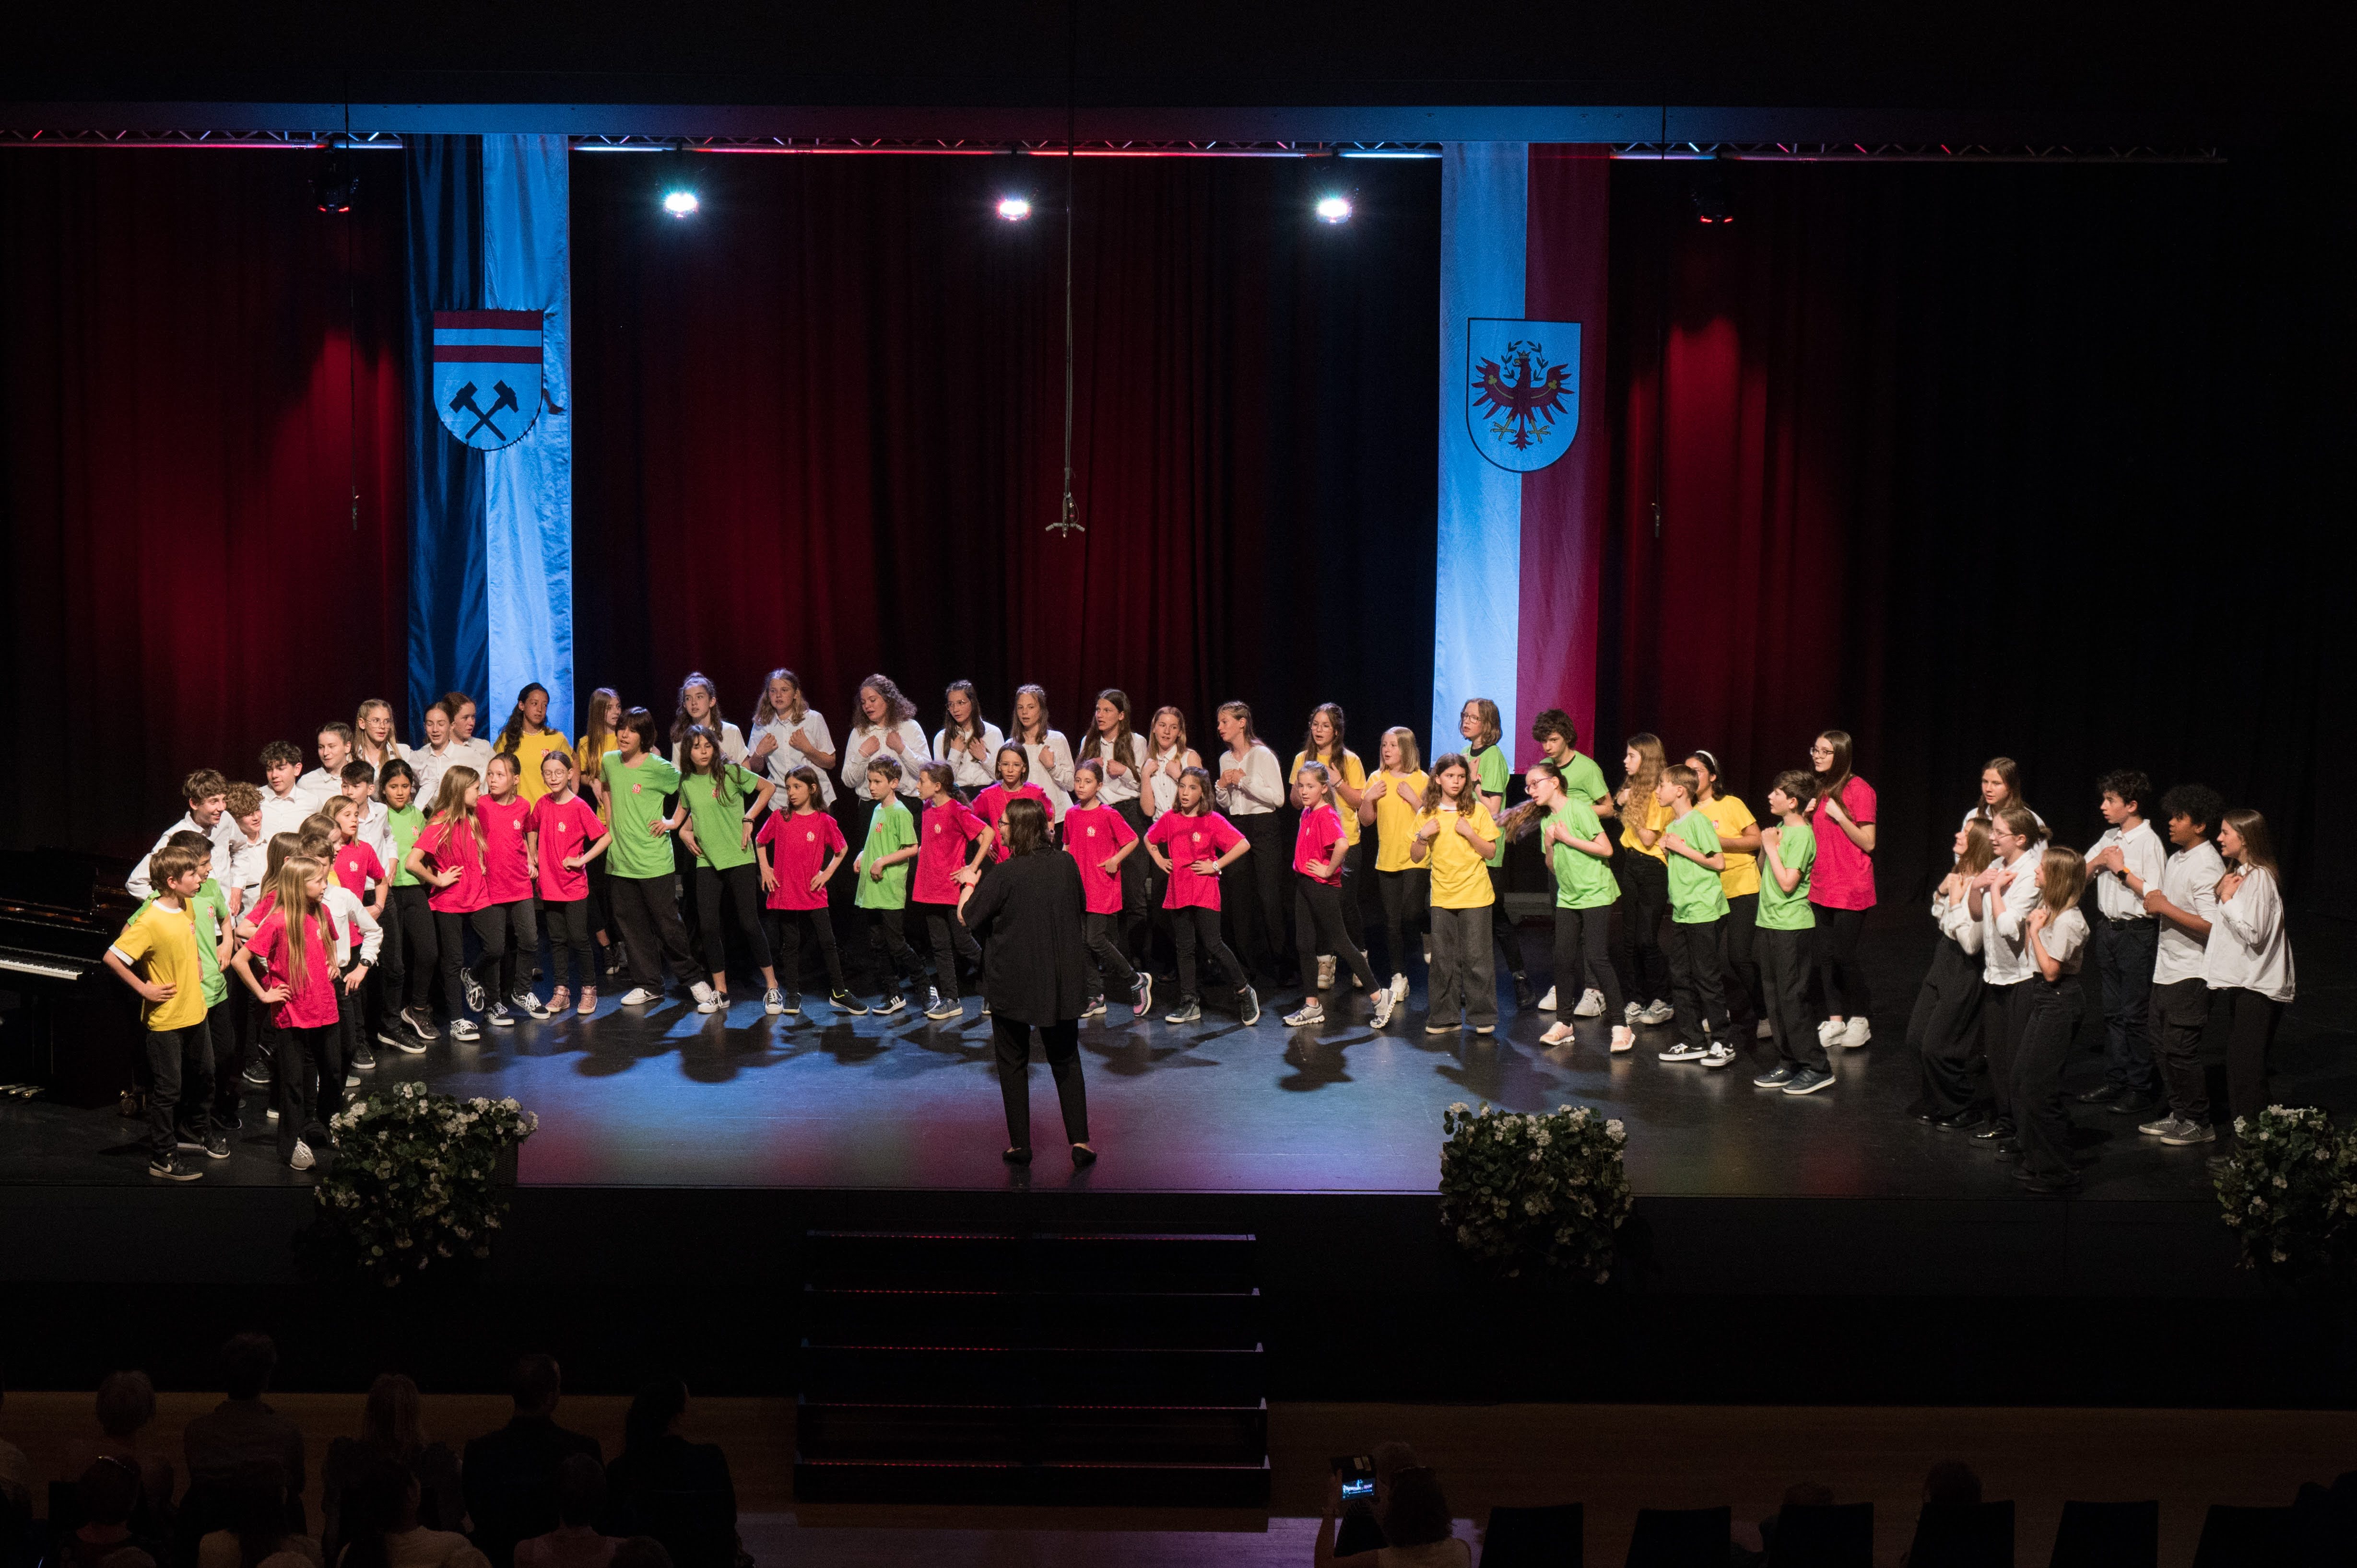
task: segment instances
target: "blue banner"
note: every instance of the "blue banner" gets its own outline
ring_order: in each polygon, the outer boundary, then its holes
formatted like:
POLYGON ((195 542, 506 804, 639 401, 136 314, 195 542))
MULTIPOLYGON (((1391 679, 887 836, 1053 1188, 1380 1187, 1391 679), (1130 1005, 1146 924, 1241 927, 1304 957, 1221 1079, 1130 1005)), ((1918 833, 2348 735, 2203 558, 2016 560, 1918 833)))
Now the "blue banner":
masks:
POLYGON ((485 600, 483 453, 453 438, 425 402, 435 387, 435 313, 477 310, 481 306, 482 158, 477 137, 415 134, 405 138, 408 254, 407 294, 408 386, 418 401, 408 422, 410 487, 409 705, 407 736, 421 738, 425 711, 448 690, 465 693, 479 702, 479 733, 505 715, 488 702, 488 623, 485 600))

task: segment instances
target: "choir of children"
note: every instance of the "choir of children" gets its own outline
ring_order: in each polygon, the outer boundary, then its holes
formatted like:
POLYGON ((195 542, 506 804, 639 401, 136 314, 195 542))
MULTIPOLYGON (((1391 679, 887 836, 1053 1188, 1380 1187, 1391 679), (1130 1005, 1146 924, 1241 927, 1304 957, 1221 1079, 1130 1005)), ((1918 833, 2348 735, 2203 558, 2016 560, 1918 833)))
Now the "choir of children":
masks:
MULTIPOLYGON (((1215 968, 1248 1025, 1293 950, 1302 997, 1287 1026, 1325 1025, 1327 989, 1364 991, 1378 1031, 1408 999, 1412 951, 1426 961, 1427 1034, 1495 1032, 1501 958, 1520 1008, 1556 1014, 1541 1043, 1575 1049, 1577 1018, 1605 1017, 1609 1054, 1631 1052, 1641 1026, 1675 1026, 1660 1061, 1729 1067, 1755 1034, 1777 1054, 1758 1088, 1808 1096, 1835 1081, 1830 1049, 1867 1044, 1870 1002, 1856 949, 1874 892, 1875 790, 1852 770, 1850 736, 1829 730, 1768 789, 1766 824, 1723 788, 1717 757, 1698 748, 1675 764, 1655 735, 1631 736, 1614 790, 1561 709, 1540 714, 1521 807, 1503 810, 1510 779, 1495 703, 1467 701, 1457 749, 1424 765, 1412 730, 1383 731, 1372 774, 1347 746, 1341 708, 1317 707, 1286 778, 1241 702, 1217 710, 1221 751, 1207 768, 1169 706, 1135 732, 1125 693, 1100 693, 1081 753, 1050 723, 1044 690, 1020 688, 1006 732, 983 719, 974 686, 952 682, 930 742, 899 687, 880 673, 860 682, 858 721, 839 750, 791 670, 771 671, 744 740, 704 674, 683 682, 664 757, 653 715, 598 689, 580 746, 550 724, 546 689, 527 685, 493 745, 473 739, 475 704, 455 693, 431 707, 417 746, 393 740, 391 705, 375 698, 317 733, 317 768, 284 741, 263 748, 264 789, 200 768, 185 780, 187 808, 127 883, 144 902, 106 961, 139 995, 149 1036, 151 1175, 190 1180, 240 1122, 241 1083, 273 1088, 282 1156, 301 1169, 378 1043, 413 1053, 556 1014, 597 1015, 601 978, 629 971, 624 1009, 661 1000, 665 962, 705 1013, 726 1011, 732 952, 761 974, 765 1014, 800 1014, 802 939, 815 940, 834 1013, 865 1015, 834 935, 829 888, 848 858, 879 1012, 955 1019, 982 954, 956 906, 1003 856, 1008 805, 1033 800, 1082 872, 1096 1017, 1113 997, 1143 1023, 1165 951, 1178 992, 1166 1024, 1201 1019, 1200 961, 1215 968), (1501 875, 1508 842, 1535 833, 1554 892, 1553 986, 1535 996, 1501 875), (1384 971, 1367 953, 1361 863, 1372 854, 1384 971), (1297 807, 1286 886, 1286 798, 1297 807), (908 940, 912 901, 930 955, 908 940)), ((2266 821, 2190 784, 2159 801, 2174 853, 2164 859, 2140 772, 2106 774, 2096 789, 2108 830, 2084 856, 2051 843, 2009 757, 1991 760, 1932 905, 1940 937, 1908 1032, 1921 1057, 1922 1121, 1987 1140, 2041 1193, 2077 1183, 2061 1069, 2083 1005, 2077 974, 2093 955, 2104 1026, 2104 1082, 2083 1095, 2172 1146, 2219 1139, 2197 1050, 2212 992, 2228 1002, 2232 1108, 2264 1103, 2266 1052, 2294 981, 2266 821)))

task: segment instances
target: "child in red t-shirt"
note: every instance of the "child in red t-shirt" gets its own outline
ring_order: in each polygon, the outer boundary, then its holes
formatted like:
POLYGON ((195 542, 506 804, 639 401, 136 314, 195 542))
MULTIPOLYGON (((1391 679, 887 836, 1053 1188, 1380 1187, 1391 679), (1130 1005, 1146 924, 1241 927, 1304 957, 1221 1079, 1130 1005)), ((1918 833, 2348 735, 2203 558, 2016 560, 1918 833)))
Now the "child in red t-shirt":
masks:
POLYGON ((487 948, 498 950, 498 989, 487 1017, 493 1026, 513 1027, 517 1013, 539 1020, 551 1015, 531 988, 527 962, 536 957, 539 943, 533 901, 535 872, 528 833, 533 804, 521 794, 521 765, 514 753, 500 752, 487 764, 484 792, 475 806, 485 855, 486 906, 476 927, 487 948))
POLYGON ((933 955, 935 983, 925 1011, 929 1018, 941 1019, 963 1015, 959 960, 964 959, 978 975, 981 962, 980 946, 955 912, 961 888, 977 882, 997 835, 993 827, 956 798, 954 766, 945 761, 925 763, 918 770, 920 846, 910 889, 910 901, 922 911, 933 955))
POLYGON ((1332 792, 1331 773, 1324 762, 1304 762, 1297 773, 1295 795, 1301 812, 1293 860, 1297 949, 1308 993, 1299 1008, 1285 1019, 1289 1027, 1316 1026, 1326 1020, 1316 989, 1317 956, 1320 951, 1334 953, 1348 966, 1358 983, 1375 996, 1373 1026, 1380 1030, 1388 1023, 1394 1002, 1388 986, 1379 987, 1363 954, 1351 940, 1342 901, 1342 867, 1350 847, 1332 792))
POLYGON ((804 930, 815 936, 826 967, 834 1009, 848 1015, 864 1015, 868 1010, 848 992, 827 904, 826 885, 848 856, 847 841, 834 818, 817 808, 822 788, 816 771, 805 764, 790 772, 784 789, 788 809, 770 813, 755 839, 756 856, 770 913, 767 932, 780 978, 785 983, 785 1013, 797 1015, 801 1012, 799 955, 804 930))
POLYGON ((1151 978, 1139 974, 1122 954, 1128 934, 1124 918, 1123 864, 1138 849, 1138 836, 1117 810, 1098 800, 1106 768, 1103 761, 1092 757, 1076 765, 1072 801, 1061 826, 1065 845, 1079 866, 1085 897, 1087 943, 1103 983, 1090 999, 1082 1017, 1104 1015, 1106 988, 1117 986, 1127 992, 1135 1018, 1143 1019, 1151 1004, 1151 978))
POLYGON ((464 965, 464 935, 469 922, 483 935, 482 913, 489 902, 482 837, 475 809, 481 792, 477 773, 461 763, 445 768, 428 822, 413 843, 404 865, 430 888, 427 904, 433 914, 452 1040, 467 1043, 479 1039, 479 1029, 468 1014, 483 1009, 487 995, 486 982, 496 985, 499 956, 485 934, 483 954, 471 972, 464 965))
POLYGON ((342 1015, 337 994, 334 921, 323 903, 330 879, 327 864, 296 854, 285 859, 268 884, 272 907, 261 913, 246 946, 233 955, 231 962, 255 999, 268 1010, 277 1034, 276 1055, 277 1144, 280 1159, 299 1171, 315 1165, 311 1137, 326 1146, 325 1119, 341 1112, 344 1068, 337 1044, 342 1015), (309 1101, 298 1086, 313 1081, 318 1085, 316 1100, 309 1101), (264 968, 260 980, 253 972, 256 961, 264 968))
POLYGON ((1054 832, 1055 809, 1042 787, 1028 781, 1029 759, 1021 746, 1011 744, 1001 746, 995 763, 999 780, 978 792, 971 809, 987 823, 996 837, 995 859, 1002 863, 1009 858, 1003 825, 1005 811, 1017 799, 1036 799, 1049 813, 1051 837, 1054 832))
POLYGON ((540 761, 544 793, 532 807, 525 835, 536 875, 536 891, 550 925, 551 954, 558 983, 546 1006, 553 1015, 573 1004, 566 980, 565 955, 571 953, 573 972, 580 976, 578 1014, 594 1015, 597 1004, 596 952, 591 939, 588 866, 610 848, 610 834, 591 804, 575 790, 575 760, 562 748, 548 751, 540 761))
POLYGON ((1249 1026, 1259 1018, 1259 1002, 1235 956, 1220 937, 1220 874, 1250 850, 1248 840, 1222 814, 1211 810, 1211 777, 1201 767, 1191 767, 1181 771, 1172 809, 1157 818, 1145 839, 1148 853, 1168 879, 1165 900, 1178 946, 1181 996, 1164 1022, 1176 1025, 1200 1021, 1201 1015, 1196 983, 1195 953, 1199 942, 1205 947, 1213 964, 1237 987, 1242 1021, 1249 1026))

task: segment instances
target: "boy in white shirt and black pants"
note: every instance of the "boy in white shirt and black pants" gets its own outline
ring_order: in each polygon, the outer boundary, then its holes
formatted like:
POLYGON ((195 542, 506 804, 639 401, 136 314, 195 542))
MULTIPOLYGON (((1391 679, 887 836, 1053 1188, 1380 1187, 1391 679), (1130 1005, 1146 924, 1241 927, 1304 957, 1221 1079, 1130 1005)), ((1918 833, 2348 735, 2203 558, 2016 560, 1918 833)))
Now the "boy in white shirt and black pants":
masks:
POLYGON ((2151 1039, 2168 1106, 2161 1118, 2139 1125, 2139 1132, 2173 1146, 2210 1143, 2215 1140, 2205 1071, 2198 1056, 2212 1002, 2204 976, 2205 951, 2217 908, 2216 889, 2224 871, 2223 860, 2210 841, 2224 813, 2222 796, 2202 784, 2186 784, 2171 789, 2161 799, 2169 841, 2176 847, 2156 885, 2129 873, 2126 881, 2158 919, 2158 939, 2151 999, 2151 1039))
POLYGON ((2085 856, 2094 887, 2095 918, 2092 922, 2091 956, 2099 982, 2105 1031, 2105 1079, 2101 1087, 2078 1095, 2080 1103, 2105 1105, 2115 1114, 2143 1116, 2157 1104, 2157 1078, 2151 1047, 2148 1012, 2158 933, 2158 918, 2146 908, 2143 894, 2129 884, 2158 885, 2167 859, 2158 836, 2142 814, 2143 802, 2153 793, 2149 778, 2138 770, 2117 770, 2098 779, 2099 807, 2109 827, 2085 856))

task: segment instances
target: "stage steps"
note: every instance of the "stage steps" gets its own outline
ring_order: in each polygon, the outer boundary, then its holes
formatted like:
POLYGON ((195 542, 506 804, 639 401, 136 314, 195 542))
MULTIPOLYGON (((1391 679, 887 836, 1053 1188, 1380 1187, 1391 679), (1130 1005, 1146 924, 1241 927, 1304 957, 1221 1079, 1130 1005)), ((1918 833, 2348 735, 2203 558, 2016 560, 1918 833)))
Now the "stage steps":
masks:
POLYGON ((807 1231, 794 1495, 800 1502, 1265 1508, 1268 1492, 1261 1315, 1254 1236, 1140 1233, 807 1231))

